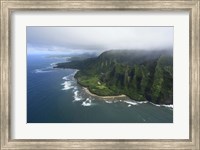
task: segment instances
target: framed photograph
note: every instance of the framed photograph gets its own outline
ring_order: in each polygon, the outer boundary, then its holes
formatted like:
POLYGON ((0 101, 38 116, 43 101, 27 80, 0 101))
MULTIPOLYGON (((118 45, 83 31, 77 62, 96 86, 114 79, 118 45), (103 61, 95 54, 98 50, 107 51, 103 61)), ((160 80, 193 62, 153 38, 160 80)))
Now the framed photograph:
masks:
POLYGON ((9 1, 1 1, 1 107, 1 149, 196 149, 200 149, 199 98, 199 64, 200 58, 199 48, 200 44, 199 35, 200 18, 199 7, 199 0, 193 1, 75 1, 33 1, 23 1, 19 0, 9 1))

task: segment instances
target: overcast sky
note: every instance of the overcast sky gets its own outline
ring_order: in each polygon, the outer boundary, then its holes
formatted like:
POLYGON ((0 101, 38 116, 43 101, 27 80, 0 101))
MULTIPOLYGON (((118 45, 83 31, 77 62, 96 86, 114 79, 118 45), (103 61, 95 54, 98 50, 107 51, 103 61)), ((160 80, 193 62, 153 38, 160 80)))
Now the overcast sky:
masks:
POLYGON ((27 27, 27 44, 28 52, 42 52, 46 51, 51 52, 67 52, 76 50, 77 51, 81 51, 86 50, 90 51, 95 50, 101 51, 115 49, 137 49, 154 50, 173 49, 173 27, 27 27))

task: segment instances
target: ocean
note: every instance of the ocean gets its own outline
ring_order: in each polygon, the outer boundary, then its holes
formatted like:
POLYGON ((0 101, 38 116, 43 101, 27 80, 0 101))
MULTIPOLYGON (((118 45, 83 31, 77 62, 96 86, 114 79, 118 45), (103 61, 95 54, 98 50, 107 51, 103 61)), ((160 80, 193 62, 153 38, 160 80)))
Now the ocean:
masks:
POLYGON ((128 98, 122 99, 108 100, 93 96, 87 93, 81 86, 77 84, 76 80, 74 78, 74 74, 78 71, 74 69, 56 69, 52 67, 59 62, 63 62, 68 59, 64 57, 56 57, 43 54, 41 55, 37 54, 27 55, 27 123, 173 123, 173 106, 157 105, 147 102, 137 102, 128 98))

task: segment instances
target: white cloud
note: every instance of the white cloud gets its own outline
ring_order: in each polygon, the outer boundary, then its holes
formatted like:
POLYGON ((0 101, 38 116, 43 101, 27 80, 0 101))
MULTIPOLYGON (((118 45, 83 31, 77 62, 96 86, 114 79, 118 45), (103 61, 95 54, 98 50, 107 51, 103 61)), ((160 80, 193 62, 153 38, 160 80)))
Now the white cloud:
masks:
POLYGON ((32 45, 34 47, 40 47, 41 51, 45 49, 56 51, 79 50, 97 50, 120 49, 144 49, 148 50, 173 49, 173 27, 27 27, 27 39, 28 45, 32 45))

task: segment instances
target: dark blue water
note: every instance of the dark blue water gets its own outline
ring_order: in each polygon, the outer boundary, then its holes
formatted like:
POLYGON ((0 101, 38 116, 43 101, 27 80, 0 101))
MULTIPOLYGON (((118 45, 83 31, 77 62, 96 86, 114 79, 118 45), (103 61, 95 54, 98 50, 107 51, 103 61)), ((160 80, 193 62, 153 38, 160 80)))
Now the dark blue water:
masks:
POLYGON ((57 62, 61 62, 66 61, 66 58, 49 57, 46 55, 28 55, 27 58, 27 114, 27 123, 173 123, 173 109, 168 107, 160 106, 156 106, 148 102, 144 103, 138 103, 132 100, 128 99, 117 99, 113 101, 108 100, 95 97, 85 92, 83 88, 77 84, 73 76, 77 70, 69 69, 53 69, 53 65, 57 62))

